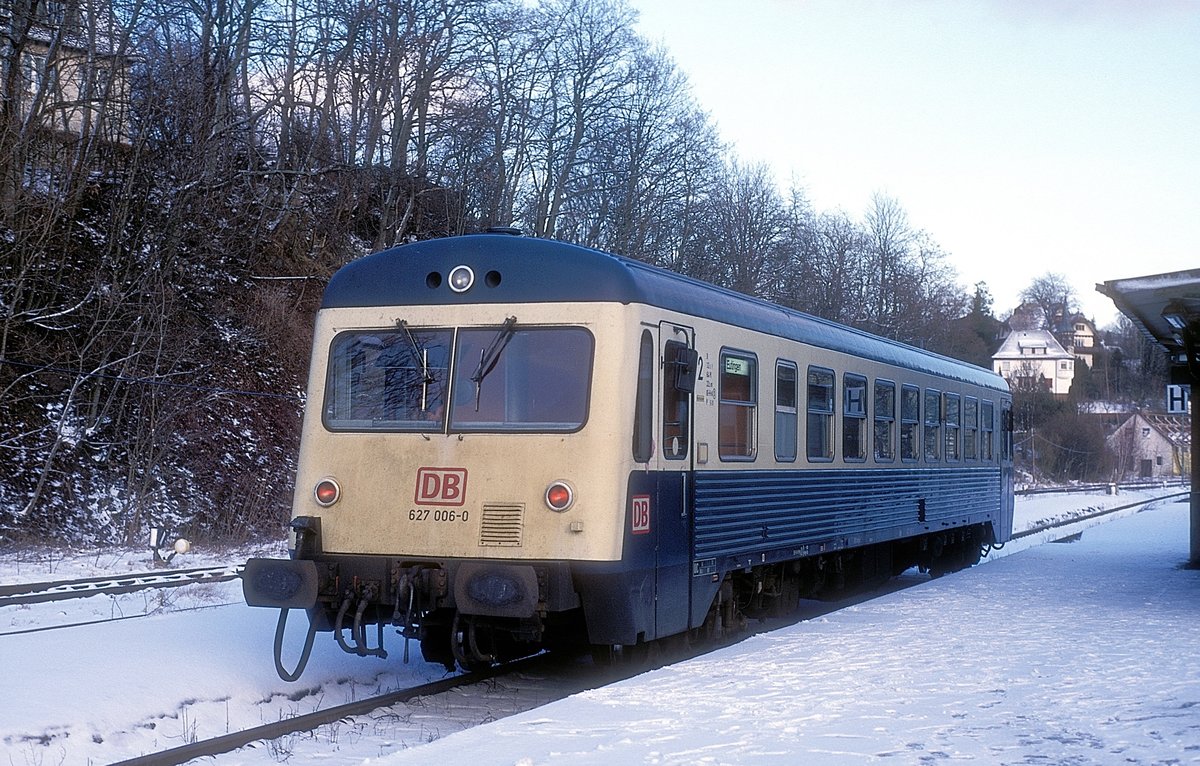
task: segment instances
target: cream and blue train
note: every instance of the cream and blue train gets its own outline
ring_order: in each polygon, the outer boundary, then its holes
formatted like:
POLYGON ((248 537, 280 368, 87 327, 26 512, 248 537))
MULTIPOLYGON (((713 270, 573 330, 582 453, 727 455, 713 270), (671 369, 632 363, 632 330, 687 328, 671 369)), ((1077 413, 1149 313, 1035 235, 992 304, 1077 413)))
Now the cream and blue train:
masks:
POLYGON ((471 667, 560 645, 588 644, 605 650, 728 630, 748 616, 785 612, 800 600, 883 579, 915 566, 936 575, 975 564, 983 549, 1008 540, 1012 526, 1011 397, 1006 383, 991 372, 610 254, 552 241, 493 233, 405 244, 348 264, 331 278, 317 318, 294 501, 291 560, 252 559, 242 577, 248 604, 281 608, 275 663, 285 679, 300 675, 286 671, 279 656, 288 608, 306 608, 313 632, 330 630, 346 651, 382 657, 385 625, 419 641, 426 660, 471 667))

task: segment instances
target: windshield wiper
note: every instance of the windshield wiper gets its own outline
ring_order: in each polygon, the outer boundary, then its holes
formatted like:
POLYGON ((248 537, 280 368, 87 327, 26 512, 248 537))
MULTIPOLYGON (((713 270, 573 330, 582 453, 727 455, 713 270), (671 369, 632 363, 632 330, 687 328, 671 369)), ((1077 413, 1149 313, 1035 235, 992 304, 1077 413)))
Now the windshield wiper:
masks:
POLYGON ((501 354, 514 334, 514 328, 517 320, 516 316, 509 316, 487 348, 481 352, 480 362, 470 378, 476 385, 475 412, 479 411, 482 381, 495 367, 501 354))
POLYGON ((420 348, 406 321, 401 319, 397 321, 397 326, 404 334, 413 352, 415 359, 421 366, 422 387, 421 408, 422 413, 427 410, 427 395, 429 385, 436 381, 430 372, 428 364, 428 350, 420 348))

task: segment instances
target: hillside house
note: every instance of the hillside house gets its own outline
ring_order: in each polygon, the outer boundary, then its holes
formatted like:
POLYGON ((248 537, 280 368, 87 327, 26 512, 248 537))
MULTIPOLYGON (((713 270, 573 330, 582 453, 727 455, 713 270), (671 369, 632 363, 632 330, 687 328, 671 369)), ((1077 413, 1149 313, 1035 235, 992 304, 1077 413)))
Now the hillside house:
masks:
POLYGON ((1070 391, 1075 372, 1075 357, 1065 350, 1050 331, 1042 329, 1028 330, 1015 330, 1008 335, 992 358, 994 371, 1006 379, 1014 390, 1025 391, 1045 391, 1058 396, 1066 396, 1070 391))
POLYGON ((0 0, 0 116, 24 133, 41 128, 61 138, 94 136, 111 143, 128 143, 128 61, 118 50, 119 31, 108 4, 102 0, 0 0))
POLYGON ((1067 352, 1072 354, 1076 359, 1087 364, 1089 368, 1095 368, 1095 354, 1097 350, 1097 330, 1093 322, 1080 313, 1066 314, 1060 313, 1055 316, 1052 330, 1055 337, 1067 352))
POLYGON ((1177 478, 1190 475, 1191 458, 1190 454, 1191 442, 1190 418, 1186 416, 1140 413, 1132 414, 1107 437, 1107 445, 1116 458, 1116 471, 1120 478, 1140 478, 1163 479, 1177 478))

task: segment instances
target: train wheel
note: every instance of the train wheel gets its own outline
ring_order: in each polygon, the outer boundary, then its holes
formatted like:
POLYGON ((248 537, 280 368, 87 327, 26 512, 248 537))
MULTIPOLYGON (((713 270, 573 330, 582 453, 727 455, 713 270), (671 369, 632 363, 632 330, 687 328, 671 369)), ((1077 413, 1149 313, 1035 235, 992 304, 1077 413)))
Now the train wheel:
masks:
POLYGON ((448 671, 452 671, 456 668, 455 658, 450 644, 451 637, 450 622, 428 619, 421 625, 420 638, 420 645, 423 658, 426 662, 442 664, 448 671))

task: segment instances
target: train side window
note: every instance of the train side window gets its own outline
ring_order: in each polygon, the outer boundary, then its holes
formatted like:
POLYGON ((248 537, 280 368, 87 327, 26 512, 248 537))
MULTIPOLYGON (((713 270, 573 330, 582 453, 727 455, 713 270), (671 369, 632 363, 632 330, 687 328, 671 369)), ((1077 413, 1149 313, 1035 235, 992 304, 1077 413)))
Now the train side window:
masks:
POLYGON ((810 461, 828 461, 833 459, 834 389, 834 374, 832 370, 809 366, 807 389, 807 456, 810 461))
POLYGON ((941 405, 942 399, 940 391, 926 389, 924 397, 924 459, 929 462, 936 462, 940 460, 942 409, 941 405))
POLYGON ((875 460, 879 462, 892 462, 895 458, 895 442, 894 438, 896 394, 895 383, 877 379, 874 384, 874 450, 875 460))
POLYGON ((662 405, 662 449, 664 457, 669 460, 682 460, 687 457, 689 448, 690 393, 675 385, 676 372, 681 364, 687 364, 690 356, 688 346, 677 341, 668 341, 664 346, 662 385, 663 394, 662 405))
POLYGON ((978 458, 978 414, 979 410, 977 398, 966 396, 963 401, 963 459, 973 461, 978 458))
POLYGON ((994 459, 994 432, 995 428, 994 411, 994 405, 992 401, 984 400, 981 404, 981 460, 991 463, 994 459))
POLYGON ((797 366, 790 362, 778 360, 776 370, 775 426, 774 432, 776 460, 782 462, 794 462, 797 456, 798 446, 797 371, 797 366))
POLYGON ((867 382, 865 377, 848 373, 843 375, 843 459, 852 462, 865 461, 867 454, 867 382))
POLYGON ((722 460, 752 460, 756 457, 757 361, 754 356, 746 353, 722 350, 720 358, 720 399, 718 413, 718 453, 722 460))
POLYGON ((944 394, 945 460, 958 462, 960 455, 960 434, 961 402, 959 394, 948 393, 944 394))
POLYGON ((635 399, 632 449, 634 461, 641 463, 649 462, 653 454, 653 380, 655 356, 655 346, 653 336, 649 330, 643 330, 639 347, 639 358, 635 399))
POLYGON ((920 456, 920 390, 917 386, 903 385, 901 392, 901 414, 900 451, 901 459, 905 461, 917 461, 920 456))
POLYGON ((1010 463, 1013 459, 1014 449, 1013 437, 1014 422, 1011 401, 1007 400, 1001 400, 1001 423, 1000 427, 1002 436, 1001 461, 1010 463))

